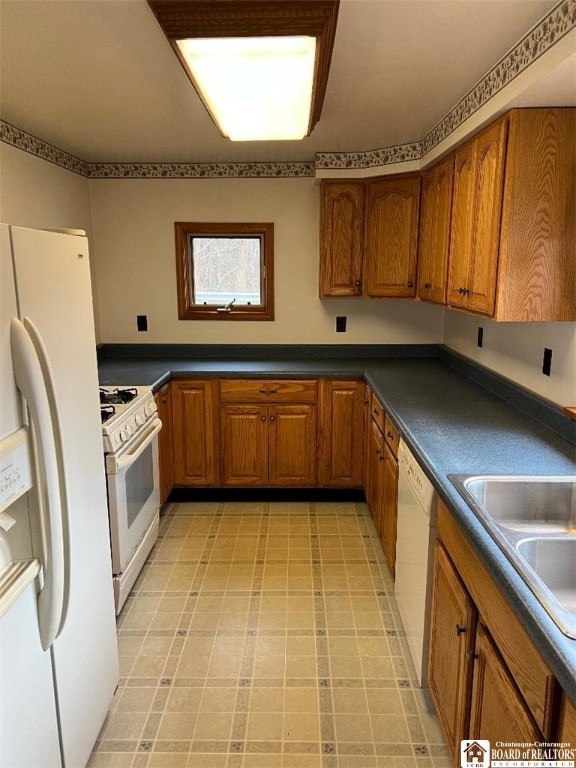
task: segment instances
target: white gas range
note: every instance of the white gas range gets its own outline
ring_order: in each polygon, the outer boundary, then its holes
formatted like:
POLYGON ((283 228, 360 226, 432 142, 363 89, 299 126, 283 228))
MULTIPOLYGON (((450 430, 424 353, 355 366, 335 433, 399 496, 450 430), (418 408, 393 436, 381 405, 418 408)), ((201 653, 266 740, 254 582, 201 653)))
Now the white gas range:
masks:
POLYGON ((100 387, 102 428, 106 470, 116 613, 119 613, 142 567, 158 536, 159 518, 159 507, 158 434, 163 425, 157 416, 157 410, 152 391, 149 387, 100 387))

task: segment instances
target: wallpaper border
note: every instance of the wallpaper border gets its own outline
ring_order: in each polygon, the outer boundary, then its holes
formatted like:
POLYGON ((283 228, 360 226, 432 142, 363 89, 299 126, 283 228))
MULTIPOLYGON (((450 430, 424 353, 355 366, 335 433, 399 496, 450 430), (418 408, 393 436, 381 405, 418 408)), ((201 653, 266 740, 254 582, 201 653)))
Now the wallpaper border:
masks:
POLYGON ((87 178, 136 179, 260 178, 314 177, 317 170, 338 170, 363 169, 388 166, 408 161, 418 161, 452 133, 495 95, 576 27, 576 0, 562 0, 551 12, 521 39, 519 43, 498 62, 420 141, 361 152, 318 153, 312 162, 191 163, 88 163, 0 119, 0 140, 6 143, 87 178))

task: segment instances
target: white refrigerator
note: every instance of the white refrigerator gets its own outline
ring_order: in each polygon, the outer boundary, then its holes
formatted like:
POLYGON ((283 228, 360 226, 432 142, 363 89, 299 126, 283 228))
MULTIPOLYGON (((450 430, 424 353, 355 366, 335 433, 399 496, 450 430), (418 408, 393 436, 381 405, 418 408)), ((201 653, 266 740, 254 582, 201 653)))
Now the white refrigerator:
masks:
POLYGON ((119 678, 105 477, 100 418, 95 339, 87 239, 83 236, 0 226, 0 768, 84 768, 106 716, 119 678))

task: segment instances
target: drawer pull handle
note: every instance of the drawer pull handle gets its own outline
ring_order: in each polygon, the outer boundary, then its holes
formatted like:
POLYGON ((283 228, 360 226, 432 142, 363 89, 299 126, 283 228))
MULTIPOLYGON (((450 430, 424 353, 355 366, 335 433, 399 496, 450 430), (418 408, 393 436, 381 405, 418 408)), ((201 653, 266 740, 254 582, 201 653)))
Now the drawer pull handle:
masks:
POLYGON ((275 389, 260 389, 258 393, 268 395, 273 394, 277 394, 279 390, 275 389))
POLYGON ((456 635, 459 636, 466 633, 466 628, 464 627, 462 627, 458 624, 456 624, 456 635))
POLYGON ((394 435, 389 431, 387 433, 387 437, 391 439, 394 439, 394 435))
POLYGON ((379 411, 378 409, 374 408, 373 411, 374 415, 378 416, 380 412, 379 411))

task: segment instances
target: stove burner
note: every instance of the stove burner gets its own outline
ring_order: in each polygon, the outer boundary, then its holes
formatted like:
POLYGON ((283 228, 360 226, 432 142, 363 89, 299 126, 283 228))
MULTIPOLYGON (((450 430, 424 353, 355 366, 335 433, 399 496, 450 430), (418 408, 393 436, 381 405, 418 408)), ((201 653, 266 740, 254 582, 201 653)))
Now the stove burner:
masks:
POLYGON ((101 423, 104 423, 115 414, 116 410, 113 405, 107 405, 105 406, 101 406, 101 423))
POLYGON ((112 392, 100 388, 100 402, 103 404, 125 404, 130 402, 137 397, 137 390, 134 388, 129 388, 125 389, 117 389, 112 392))

